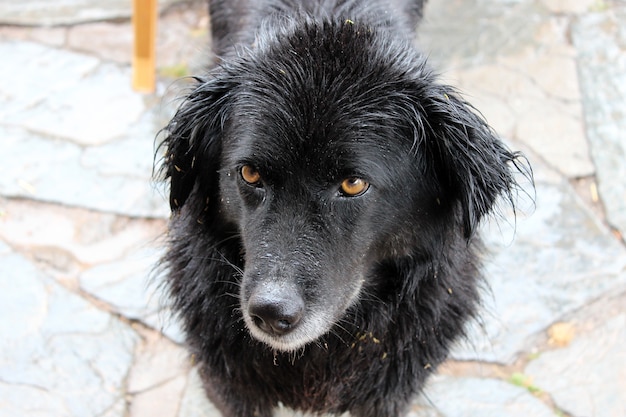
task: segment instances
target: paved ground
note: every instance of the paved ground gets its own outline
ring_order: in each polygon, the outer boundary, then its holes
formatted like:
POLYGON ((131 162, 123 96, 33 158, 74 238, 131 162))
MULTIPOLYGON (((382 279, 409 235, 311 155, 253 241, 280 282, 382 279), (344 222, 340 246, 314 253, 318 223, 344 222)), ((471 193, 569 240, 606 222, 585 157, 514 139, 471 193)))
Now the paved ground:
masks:
MULTIPOLYGON (((150 184, 154 135, 172 113, 176 92, 185 85, 174 78, 201 69, 207 37, 203 2, 168 8, 161 20, 159 40, 159 89, 156 95, 140 95, 130 91, 130 29, 126 1, 0 2, 0 110, 0 385, 0 416, 171 417, 218 416, 200 392, 196 372, 182 349, 176 326, 159 307, 160 294, 150 280, 160 252, 167 214, 162 187, 150 184)), ((534 167, 537 185, 536 208, 518 216, 514 235, 511 215, 484 229, 492 251, 487 271, 493 294, 487 296, 483 327, 476 326, 469 341, 461 345, 415 405, 411 417, 520 417, 524 416, 621 417, 626 415, 626 234, 626 108, 626 2, 615 0, 430 0, 419 42, 448 81, 460 87, 513 147, 524 149, 534 167)))

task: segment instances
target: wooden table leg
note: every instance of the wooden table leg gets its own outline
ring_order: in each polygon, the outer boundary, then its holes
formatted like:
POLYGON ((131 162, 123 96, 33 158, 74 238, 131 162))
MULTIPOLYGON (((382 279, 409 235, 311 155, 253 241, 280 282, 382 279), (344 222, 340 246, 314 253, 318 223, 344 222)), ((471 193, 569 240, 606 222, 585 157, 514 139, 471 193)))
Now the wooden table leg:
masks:
POLYGON ((155 57, 155 44, 157 17, 157 0, 133 0, 133 6, 132 21, 134 33, 134 44, 132 65, 133 73, 132 86, 136 91, 145 92, 153 92, 155 88, 155 74, 156 70, 155 57))

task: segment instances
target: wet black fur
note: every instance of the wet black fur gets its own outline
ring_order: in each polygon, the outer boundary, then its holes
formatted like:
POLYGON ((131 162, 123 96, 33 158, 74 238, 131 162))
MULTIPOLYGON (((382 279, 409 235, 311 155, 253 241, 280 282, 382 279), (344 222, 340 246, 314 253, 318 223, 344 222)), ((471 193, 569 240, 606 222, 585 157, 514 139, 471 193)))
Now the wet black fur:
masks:
POLYGON ((464 324, 476 314, 480 280, 478 222, 491 211, 498 196, 510 198, 516 184, 511 169, 518 165, 518 155, 506 149, 483 120, 450 87, 439 84, 422 56, 411 44, 414 27, 421 14, 422 0, 321 1, 318 7, 298 7, 298 0, 254 1, 254 9, 244 0, 212 1, 214 44, 221 63, 197 83, 165 130, 166 158, 162 169, 171 182, 170 201, 173 213, 170 224, 166 282, 174 307, 182 319, 190 349, 199 365, 208 395, 226 417, 270 416, 277 403, 308 411, 338 413, 349 411, 357 417, 400 417, 427 378, 447 356, 451 344, 463 334, 464 324), (305 317, 323 307, 340 313, 322 335, 298 348, 276 349, 253 337, 242 318, 250 293, 279 281, 305 301, 305 317), (371 188, 359 197, 347 197, 337 192, 340 181, 353 175, 368 179, 371 188), (254 188, 241 180, 238 170, 245 164, 256 166, 264 181, 254 188))

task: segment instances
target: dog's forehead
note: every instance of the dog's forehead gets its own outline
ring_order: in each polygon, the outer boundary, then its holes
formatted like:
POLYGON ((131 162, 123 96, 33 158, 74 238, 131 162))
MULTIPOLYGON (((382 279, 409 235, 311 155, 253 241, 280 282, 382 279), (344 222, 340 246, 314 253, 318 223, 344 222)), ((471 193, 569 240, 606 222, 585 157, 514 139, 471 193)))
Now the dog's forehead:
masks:
POLYGON ((299 129, 297 125, 265 120, 260 122, 250 118, 246 122, 233 126, 225 145, 225 151, 233 162, 249 162, 261 166, 272 167, 305 165, 325 167, 321 169, 334 168, 327 165, 344 166, 357 161, 365 161, 377 155, 388 153, 383 143, 372 135, 364 135, 356 131, 337 129, 320 129, 319 131, 305 132, 299 129))
POLYGON ((241 68, 238 74, 239 86, 234 94, 225 150, 231 163, 248 162, 278 170, 292 170, 298 167, 326 176, 345 175, 346 171, 360 172, 382 164, 395 164, 414 151, 415 139, 407 122, 414 113, 407 98, 410 81, 405 57, 396 56, 391 52, 380 54, 376 33, 344 24, 339 27, 327 26, 304 30, 277 41, 269 51, 260 51, 241 68))
POLYGON ((235 167, 247 163, 253 164, 265 175, 280 178, 291 175, 323 182, 332 182, 346 176, 357 175, 376 177, 381 181, 388 183, 395 181, 390 177, 401 178, 405 172, 415 170, 415 155, 409 138, 398 130, 380 126, 373 128, 369 126, 335 126, 305 135, 292 126, 278 126, 266 119, 257 121, 250 119, 234 126, 224 149, 229 165, 235 167))
POLYGON ((231 153, 231 159, 273 166, 283 163, 316 166, 323 170, 342 167, 374 160, 378 161, 391 154, 409 153, 414 145, 408 126, 403 126, 399 112, 389 99, 384 105, 364 101, 350 101, 331 89, 325 91, 315 85, 309 88, 278 92, 271 99, 265 94, 247 93, 242 95, 239 105, 233 107, 234 116, 229 124, 225 150, 231 153))

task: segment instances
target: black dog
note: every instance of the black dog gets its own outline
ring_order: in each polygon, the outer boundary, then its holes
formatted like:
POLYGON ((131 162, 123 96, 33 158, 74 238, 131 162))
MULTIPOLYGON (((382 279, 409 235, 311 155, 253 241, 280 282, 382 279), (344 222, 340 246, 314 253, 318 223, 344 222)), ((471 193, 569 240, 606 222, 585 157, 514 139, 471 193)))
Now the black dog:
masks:
POLYGON ((277 404, 316 413, 344 413, 362 417, 400 417, 429 374, 446 358, 451 344, 463 333, 464 323, 476 314, 480 279, 476 227, 500 195, 511 198, 516 186, 511 167, 518 166, 518 155, 506 149, 486 124, 450 87, 440 85, 410 42, 424 3, 419 0, 256 0, 216 0, 211 2, 214 44, 221 63, 207 76, 200 79, 165 130, 167 153, 163 169, 171 181, 170 202, 173 213, 170 226, 170 246, 166 256, 167 288, 184 325, 190 349, 198 362, 208 395, 226 417, 269 417, 277 404))

